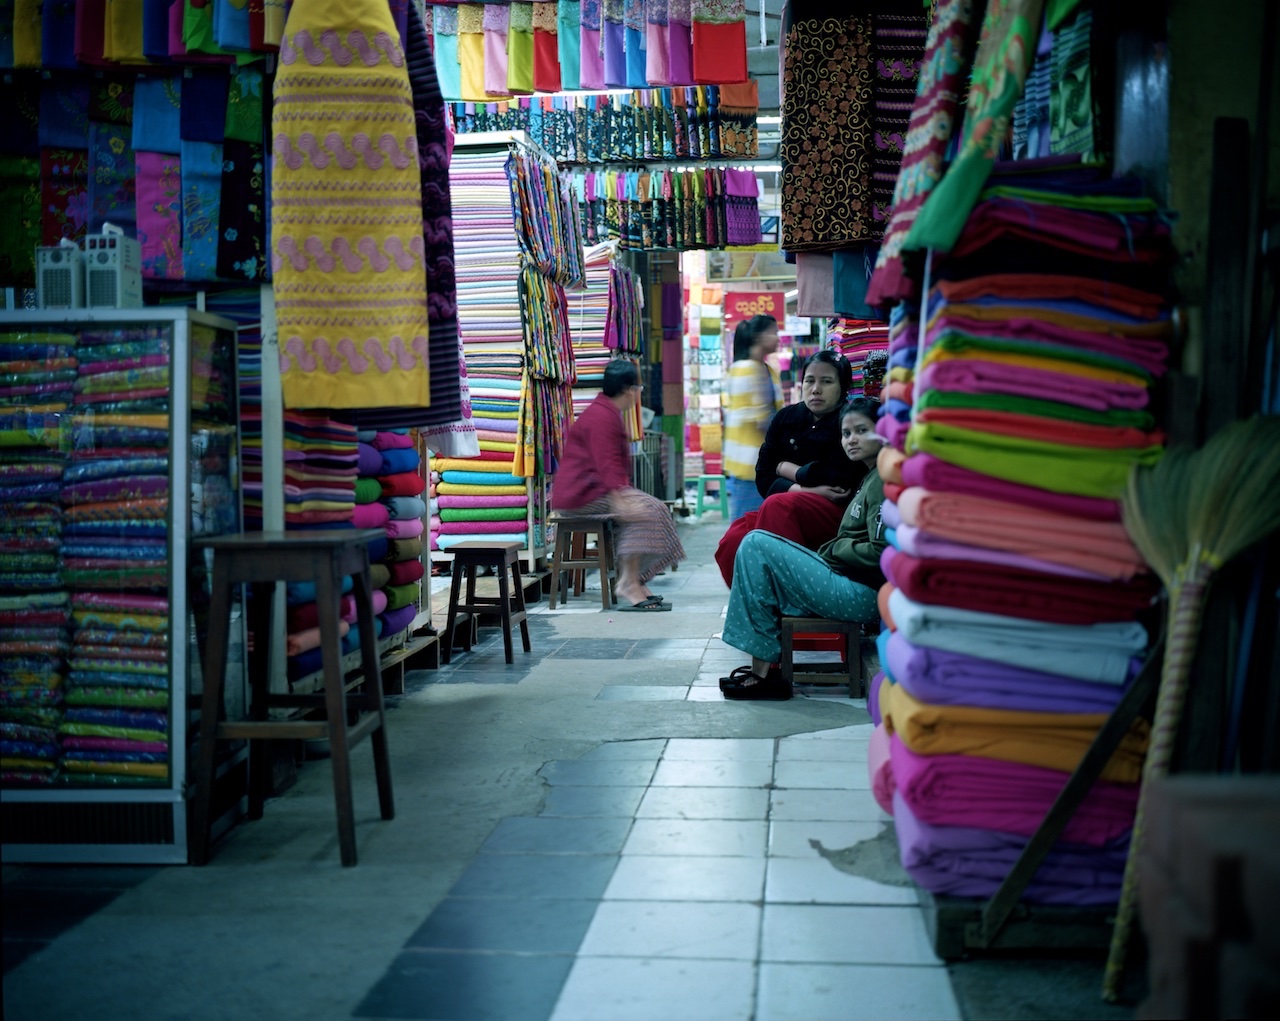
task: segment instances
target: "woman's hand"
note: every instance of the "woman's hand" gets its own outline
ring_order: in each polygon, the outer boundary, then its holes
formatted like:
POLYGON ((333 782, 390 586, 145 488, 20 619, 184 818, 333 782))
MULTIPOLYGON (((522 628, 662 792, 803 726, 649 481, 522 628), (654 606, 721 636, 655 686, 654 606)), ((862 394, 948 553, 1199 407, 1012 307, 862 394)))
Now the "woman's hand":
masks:
POLYGON ((815 493, 833 502, 837 503, 847 501, 851 495, 851 489, 829 485, 820 486, 807 488, 806 491, 815 493))

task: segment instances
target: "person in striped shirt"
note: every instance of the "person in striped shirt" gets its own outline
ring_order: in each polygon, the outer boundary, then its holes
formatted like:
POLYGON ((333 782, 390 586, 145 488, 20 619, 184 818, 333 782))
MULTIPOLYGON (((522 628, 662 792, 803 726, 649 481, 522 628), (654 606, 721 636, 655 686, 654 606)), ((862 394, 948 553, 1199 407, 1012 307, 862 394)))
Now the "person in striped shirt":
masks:
POLYGON ((761 505, 763 498, 756 487, 756 465, 758 454, 773 416, 783 406, 780 382, 775 372, 764 359, 778 349, 778 330, 776 318, 766 315, 757 315, 738 324, 734 334, 734 360, 729 371, 723 395, 724 432, 723 437, 723 471, 729 491, 730 520, 736 520, 761 505))

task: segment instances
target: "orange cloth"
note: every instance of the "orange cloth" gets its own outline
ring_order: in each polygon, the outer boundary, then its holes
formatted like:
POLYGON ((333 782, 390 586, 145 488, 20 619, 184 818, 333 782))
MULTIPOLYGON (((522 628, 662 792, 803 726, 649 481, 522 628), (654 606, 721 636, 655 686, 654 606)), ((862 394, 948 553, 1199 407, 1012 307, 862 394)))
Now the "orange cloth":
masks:
POLYGON ((1016 504, 951 492, 934 492, 918 487, 906 487, 896 502, 903 522, 945 539, 989 549, 1006 550, 1050 562, 1074 566, 1106 577, 1127 579, 1146 569, 1146 564, 1121 523, 1086 519, 1016 504))
MULTIPOLYGON (((964 706, 939 706, 917 701, 899 683, 881 686, 879 707, 888 732, 895 734, 913 751, 923 755, 964 754, 1070 772, 1074 771, 1108 716, 1104 713, 1076 714, 1003 710, 964 706)), ((1151 730, 1145 718, 1136 720, 1101 773, 1101 779, 1123 783, 1135 783, 1140 779, 1151 730)))
POLYGON ((889 609, 889 598, 896 589, 891 583, 885 582, 877 592, 877 604, 880 615, 886 626, 892 631, 896 631, 897 629, 889 609))
POLYGON ((877 470, 883 482, 891 484, 903 484, 902 466, 907 456, 903 451, 886 444, 882 446, 877 457, 877 470))

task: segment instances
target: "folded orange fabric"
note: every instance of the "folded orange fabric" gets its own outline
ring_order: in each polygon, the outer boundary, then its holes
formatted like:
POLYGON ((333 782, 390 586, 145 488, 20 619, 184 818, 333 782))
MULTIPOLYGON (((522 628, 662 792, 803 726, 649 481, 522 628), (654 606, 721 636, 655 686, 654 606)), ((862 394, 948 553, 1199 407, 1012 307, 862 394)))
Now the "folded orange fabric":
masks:
POLYGON ((896 631, 896 627, 889 609, 889 598, 896 589, 891 583, 885 582, 877 592, 877 604, 880 615, 886 626, 891 630, 896 631))
MULTIPOLYGON (((319 626, 290 634, 286 636, 287 656, 291 657, 319 647, 321 643, 321 634, 319 626)), ((344 636, 351 630, 348 622, 340 619, 339 624, 340 635, 344 636)))
POLYGON ((887 445, 882 446, 877 458, 877 471, 884 483, 903 484, 902 465, 907 456, 904 451, 887 445))
MULTIPOLYGON (((940 706, 917 701, 899 683, 881 686, 879 706, 888 732, 896 735, 910 750, 923 755, 963 754, 1073 772, 1108 716, 1104 713, 1083 714, 1017 711, 952 705, 940 706)), ((1102 772, 1101 779, 1131 784, 1139 780, 1149 741, 1150 725, 1141 717, 1134 722, 1102 772)))
POLYGON ((896 501, 903 522, 943 538, 988 549, 1005 550, 1052 562, 1077 567, 1107 577, 1127 579, 1146 569, 1146 564, 1120 522, 1087 519, 1017 504, 951 492, 935 492, 916 487, 906 487, 896 501))

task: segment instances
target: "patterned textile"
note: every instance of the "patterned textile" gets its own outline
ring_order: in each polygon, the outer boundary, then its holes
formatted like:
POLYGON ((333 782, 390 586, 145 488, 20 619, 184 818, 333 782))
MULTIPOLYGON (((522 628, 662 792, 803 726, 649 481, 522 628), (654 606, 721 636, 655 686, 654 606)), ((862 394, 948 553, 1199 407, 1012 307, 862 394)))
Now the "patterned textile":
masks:
POLYGON ((1092 11, 1085 9, 1080 12, 1074 21, 1057 29, 1055 33, 1050 74, 1050 152, 1055 153, 1079 153, 1086 162, 1094 157, 1096 143, 1094 126, 1091 81, 1090 42, 1093 19, 1092 11))
POLYGON ((743 0, 692 0, 690 5, 692 16, 692 69, 694 82, 713 85, 738 83, 747 81, 745 6, 743 0))
POLYGON ((876 13, 872 17, 875 70, 872 85, 874 108, 873 118, 875 147, 873 169, 872 199, 875 207, 874 214, 881 231, 888 221, 896 182, 905 144, 929 24, 923 14, 905 15, 876 13))
POLYGON ((79 240, 87 233, 89 214, 89 155, 87 149, 41 149, 42 244, 56 246, 61 239, 79 240))
POLYGON ((639 579, 642 585, 655 577, 663 570, 686 558, 685 552, 666 506, 654 497, 628 486, 619 491, 628 501, 629 511, 627 516, 615 515, 608 498, 601 498, 574 510, 573 514, 588 517, 613 515, 615 531, 615 556, 620 559, 637 558, 639 565, 639 579))
POLYGON ((903 247, 909 250, 932 248, 950 252, 971 211, 999 153, 999 148, 1008 133, 1011 116, 1034 58, 1044 0, 989 0, 975 57, 967 101, 959 152, 920 210, 903 247))
POLYGON ((89 233, 99 233, 107 221, 123 229, 131 236, 136 235, 136 162, 130 142, 132 133, 129 127, 116 124, 91 123, 89 138, 89 233))
MULTIPOLYGON (((132 145, 135 150, 176 154, 179 150, 182 76, 173 75, 139 79, 135 88, 132 145)), ((42 118, 45 113, 42 103, 42 118)))
POLYGON ((137 221, 142 260, 142 276, 153 279, 183 279, 182 216, 182 190, 181 161, 179 156, 160 153, 139 151, 136 155, 137 167, 137 221))
POLYGON ((217 238, 216 271, 218 276, 235 280, 257 282, 264 280, 266 267, 265 252, 266 239, 265 208, 265 161, 262 143, 253 143, 229 138, 224 142, 217 238))
POLYGON ((942 175, 944 162, 968 69, 971 50, 975 0, 940 0, 929 33, 893 199, 892 210, 867 295, 867 303, 879 306, 918 296, 920 284, 909 276, 902 257, 903 244, 924 201, 942 175))
POLYGON ((429 401, 427 300, 422 235, 422 201, 411 93, 403 52, 387 6, 378 0, 320 0, 291 8, 281 50, 273 110, 272 255, 285 407, 426 406, 429 401))
POLYGON ((879 235, 872 204, 872 141, 870 119, 872 96, 871 19, 859 15, 842 19, 795 20, 786 30, 783 77, 782 198, 781 213, 782 247, 788 251, 829 250, 879 235), (847 126, 838 133, 829 128, 842 117, 847 126))
POLYGON ((184 140, 181 144, 180 170, 182 183, 182 230, 184 278, 189 281, 210 281, 216 278, 218 223, 220 211, 223 144, 184 140))

